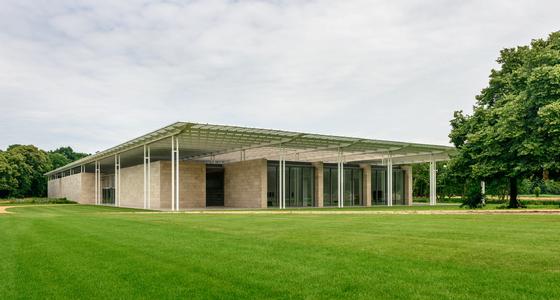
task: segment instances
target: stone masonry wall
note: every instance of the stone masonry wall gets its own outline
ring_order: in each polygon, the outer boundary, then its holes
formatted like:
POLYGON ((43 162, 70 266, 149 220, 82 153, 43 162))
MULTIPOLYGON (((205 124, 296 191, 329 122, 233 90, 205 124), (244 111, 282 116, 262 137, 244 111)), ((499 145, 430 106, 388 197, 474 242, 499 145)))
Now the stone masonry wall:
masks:
POLYGON ((224 165, 224 203, 226 207, 243 208, 267 208, 267 202, 266 196, 267 186, 267 161, 264 159, 253 160, 237 162, 224 165))

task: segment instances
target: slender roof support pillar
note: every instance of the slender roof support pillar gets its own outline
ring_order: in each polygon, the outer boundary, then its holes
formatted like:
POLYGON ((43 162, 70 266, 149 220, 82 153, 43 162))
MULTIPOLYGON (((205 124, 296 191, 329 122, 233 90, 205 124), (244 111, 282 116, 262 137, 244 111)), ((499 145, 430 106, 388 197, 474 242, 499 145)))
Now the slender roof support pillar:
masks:
POLYGON ((285 150, 283 146, 282 145, 279 163, 279 208, 281 209, 285 209, 285 150))
POLYGON ((387 160, 386 159, 387 165, 387 206, 392 206, 393 204, 393 165, 392 158, 391 154, 389 154, 387 160))
POLYGON ((338 171, 338 207, 343 209, 344 205, 344 164, 343 153, 341 149, 339 149, 338 152, 338 163, 337 167, 338 171))
POLYGON ((175 190, 176 196, 175 194, 176 206, 176 210, 179 211, 180 209, 180 174, 179 169, 180 165, 179 146, 179 140, 176 136, 175 141, 175 169, 176 177, 175 190))
POLYGON ((278 208, 281 209, 282 209, 282 196, 283 192, 282 185, 282 157, 283 159, 282 153, 282 149, 279 151, 281 152, 280 154, 278 170, 278 196, 277 194, 278 200, 278 208))
POLYGON ((430 178, 430 205, 436 205, 437 193, 437 173, 436 162, 437 161, 434 160, 430 161, 430 163, 429 169, 430 175, 429 180, 430 178))
POLYGON ((118 207, 119 205, 120 207, 120 190, 121 190, 120 186, 121 180, 120 171, 121 167, 120 163, 121 161, 120 154, 116 154, 115 157, 115 165, 114 163, 115 168, 114 181, 115 188, 115 192, 114 197, 115 197, 114 201, 114 205, 118 207))
POLYGON ((94 164, 95 166, 95 176, 94 181, 95 199, 95 204, 98 205, 100 204, 99 198, 99 162, 97 161, 96 160, 94 164))
POLYGON ((148 187, 147 185, 147 208, 150 209, 151 207, 151 148, 148 144, 147 149, 147 180, 148 187))
POLYGON ((175 137, 171 135, 171 169, 170 167, 171 173, 171 210, 174 211, 175 209, 175 166, 174 168, 175 162, 175 155, 174 151, 175 143, 175 137))
POLYGON ((143 148, 144 152, 143 164, 144 170, 144 209, 148 209, 150 208, 151 188, 151 172, 150 165, 151 161, 150 156, 150 146, 145 144, 143 148))
POLYGON ((179 147, 178 138, 175 136, 171 136, 171 211, 178 211, 179 209, 179 151, 179 147))

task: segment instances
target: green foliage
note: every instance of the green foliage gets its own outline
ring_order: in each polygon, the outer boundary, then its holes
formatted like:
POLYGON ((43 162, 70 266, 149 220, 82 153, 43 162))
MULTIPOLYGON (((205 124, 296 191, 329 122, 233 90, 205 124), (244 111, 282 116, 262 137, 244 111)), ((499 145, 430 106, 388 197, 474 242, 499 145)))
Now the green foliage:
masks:
POLYGON ((56 169, 65 165, 71 162, 67 157, 62 154, 58 153, 50 152, 48 154, 52 167, 52 169, 56 169))
POLYGON ((51 151, 48 152, 54 154, 59 154, 63 156, 67 159, 68 163, 72 162, 90 155, 85 153, 75 152, 71 147, 67 146, 68 147, 59 147, 58 149, 51 151))
MULTIPOLYGON (((463 195, 464 182, 458 180, 459 178, 454 175, 449 168, 447 162, 437 162, 437 193, 438 201, 443 201, 446 197, 449 198, 459 195, 463 195)), ((416 200, 420 197, 429 197, 429 163, 412 164, 413 184, 413 194, 416 200)))
POLYGON ((452 130, 449 136, 459 151, 451 163, 454 173, 465 178, 490 181, 505 178, 509 181, 510 207, 520 207, 517 197, 517 185, 519 179, 542 173, 546 170, 558 171, 560 167, 560 31, 551 34, 547 40, 534 40, 531 45, 502 50, 498 61, 502 69, 491 71, 489 86, 482 90, 473 109, 473 115, 465 115, 461 111, 455 112, 454 117, 451 121, 452 130))
POLYGON ((535 187, 533 191, 536 197, 540 197, 539 196, 541 192, 541 188, 538 186, 536 187, 535 187))
POLYGON ((461 206, 462 207, 476 208, 480 208, 484 207, 485 203, 484 202, 484 195, 482 194, 480 189, 476 187, 471 185, 468 190, 467 194, 461 206))
POLYGON ((45 151, 43 151, 32 145, 10 145, 5 153, 10 165, 15 169, 14 178, 17 182, 16 188, 11 191, 10 196, 18 197, 33 196, 41 196, 46 195, 46 178, 43 174, 52 169, 52 166, 45 151))
POLYGON ((551 194, 560 195, 560 181, 550 180, 546 180, 543 182, 543 186, 541 188, 544 194, 551 194))
POLYGON ((47 152, 39 149, 32 145, 10 145, 6 151, 0 151, 0 198, 13 197, 42 197, 46 195, 47 189, 47 180, 44 174, 49 171, 65 165, 75 160, 83 157, 88 154, 74 152, 71 147, 62 147, 55 150, 47 152))
POLYGON ((20 198, 10 199, 5 203, 12 204, 76 204, 76 202, 68 200, 69 199, 63 198, 54 198, 36 197, 33 197, 29 198, 20 198))
POLYGON ((4 197, 12 193, 17 186, 16 171, 15 167, 11 164, 7 157, 9 156, 4 151, 0 151, 0 197, 4 197))

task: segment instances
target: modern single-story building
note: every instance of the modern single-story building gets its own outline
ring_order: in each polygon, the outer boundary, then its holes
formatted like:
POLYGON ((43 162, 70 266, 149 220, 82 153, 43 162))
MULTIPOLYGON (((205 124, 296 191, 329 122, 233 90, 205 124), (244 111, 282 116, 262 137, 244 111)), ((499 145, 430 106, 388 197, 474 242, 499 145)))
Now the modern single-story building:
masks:
POLYGON ((448 160, 454 148, 446 146, 379 140, 231 126, 178 122, 106 150, 94 154, 47 173, 48 179, 48 196, 53 198, 64 197, 79 203, 174 211, 212 207, 241 208, 335 207, 386 205, 412 205, 412 164, 430 162, 430 205, 436 204, 436 161, 448 160))

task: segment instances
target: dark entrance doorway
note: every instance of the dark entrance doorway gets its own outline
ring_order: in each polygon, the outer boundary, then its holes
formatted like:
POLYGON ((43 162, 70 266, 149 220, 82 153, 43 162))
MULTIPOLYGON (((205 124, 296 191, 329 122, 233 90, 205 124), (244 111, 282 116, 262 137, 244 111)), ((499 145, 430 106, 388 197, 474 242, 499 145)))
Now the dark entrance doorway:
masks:
POLYGON ((206 165, 206 207, 215 206, 224 206, 224 168, 220 165, 206 165))

